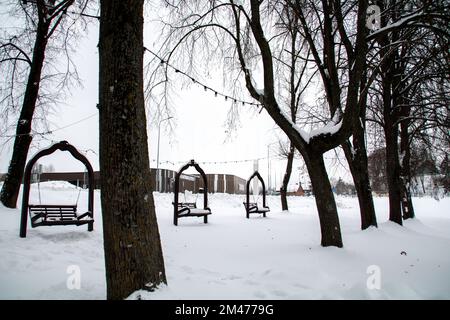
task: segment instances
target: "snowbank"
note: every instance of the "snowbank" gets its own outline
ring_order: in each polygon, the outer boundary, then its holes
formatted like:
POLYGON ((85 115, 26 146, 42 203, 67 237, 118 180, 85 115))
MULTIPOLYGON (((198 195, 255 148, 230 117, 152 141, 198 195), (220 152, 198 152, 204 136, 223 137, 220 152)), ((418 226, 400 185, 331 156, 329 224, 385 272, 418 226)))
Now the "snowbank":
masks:
MULTIPOLYGON (((380 226, 363 232, 359 230, 357 198, 337 197, 344 244, 344 249, 320 247, 320 230, 313 197, 289 197, 290 211, 282 213, 278 197, 269 196, 268 201, 271 211, 266 218, 253 215, 246 220, 243 205, 244 195, 211 194, 209 198, 212 211, 208 224, 203 224, 202 218, 181 218, 178 227, 172 226, 172 194, 154 193, 165 261, 168 284, 153 293, 137 292, 131 297, 140 296, 147 299, 432 299, 450 299, 450 293, 450 199, 446 198, 438 202, 431 198, 414 198, 418 218, 401 227, 387 221, 388 202, 386 198, 376 198, 375 202, 380 226), (374 266, 380 272, 380 289, 368 289, 367 284, 374 266)), ((105 299, 105 285, 100 193, 95 191, 95 232, 87 233, 87 227, 43 227, 29 230, 26 240, 19 238, 19 209, 0 208, 0 299, 105 299), (67 282, 73 269, 69 266, 78 266, 80 271, 80 289, 68 289, 67 282)), ((74 187, 41 184, 41 195, 52 201, 76 199, 79 191, 74 187)), ((79 207, 87 202, 87 189, 80 192, 79 207)), ((36 197, 37 190, 33 187, 31 196, 36 197)))

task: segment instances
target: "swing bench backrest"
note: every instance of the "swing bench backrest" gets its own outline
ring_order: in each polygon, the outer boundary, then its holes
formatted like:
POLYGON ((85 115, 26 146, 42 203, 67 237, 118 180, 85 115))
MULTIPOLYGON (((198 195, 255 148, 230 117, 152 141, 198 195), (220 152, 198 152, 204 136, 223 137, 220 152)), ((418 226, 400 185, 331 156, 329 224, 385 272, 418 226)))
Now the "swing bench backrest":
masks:
POLYGON ((182 207, 191 208, 197 208, 197 206, 195 202, 180 202, 182 203, 178 203, 178 208, 184 208, 182 207))

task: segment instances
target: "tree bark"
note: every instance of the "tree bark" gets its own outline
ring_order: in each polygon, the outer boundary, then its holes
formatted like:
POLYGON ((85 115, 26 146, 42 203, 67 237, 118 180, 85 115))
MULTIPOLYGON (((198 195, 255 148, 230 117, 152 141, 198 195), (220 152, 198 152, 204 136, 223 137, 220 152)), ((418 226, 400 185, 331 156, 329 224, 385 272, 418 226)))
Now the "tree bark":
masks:
POLYGON ((101 9, 99 51, 100 63, 99 103, 100 115, 100 168, 102 185, 101 196, 103 220, 107 291, 107 299, 122 299, 139 289, 153 290, 159 285, 166 282, 164 264, 152 191, 150 185, 150 173, 143 88, 143 1, 101 0, 101 9))
POLYGON ((323 155, 322 154, 309 151, 308 156, 304 157, 308 172, 310 177, 319 217, 321 232, 321 245, 325 247, 330 246, 343 247, 343 245, 337 208, 331 186, 323 159, 323 155))
POLYGON ((389 220, 402 225, 401 201, 400 182, 399 180, 400 172, 398 150, 398 127, 393 124, 390 117, 391 116, 385 117, 385 129, 384 127, 386 144, 386 173, 389 197, 389 220))
MULTIPOLYGON (((403 214, 403 219, 409 219, 415 217, 414 209, 412 201, 410 185, 411 185, 411 170, 410 161, 411 157, 410 142, 410 138, 408 132, 409 125, 410 125, 409 120, 403 120, 400 125, 400 149, 402 157, 401 158, 400 168, 401 196, 401 206, 403 214)), ((409 112, 408 107, 402 107, 402 116, 405 118, 409 116, 409 112)))
MULTIPOLYGON (((342 145, 351 173, 357 194, 360 209, 361 223, 361 229, 364 230, 371 226, 377 227, 377 223, 368 170, 368 162, 367 151, 365 142, 367 99, 367 95, 365 95, 363 99, 362 106, 359 116, 352 129, 352 145, 348 139, 342 145)), ((361 81, 360 92, 364 91, 365 87, 367 84, 367 72, 363 71, 363 81, 361 81)))
POLYGON ((294 158, 295 148, 294 146, 291 142, 289 152, 287 157, 287 161, 286 170, 283 179, 282 183, 282 187, 280 191, 282 208, 283 212, 288 210, 287 193, 287 191, 288 185, 292 171, 293 160, 294 158))
POLYGON ((371 226, 377 227, 377 222, 370 183, 368 171, 368 164, 367 153, 364 141, 364 128, 355 125, 353 137, 353 147, 349 141, 342 145, 351 173, 357 194, 360 209, 361 223, 361 229, 364 230, 371 226))
MULTIPOLYGON (((397 32, 394 32, 390 35, 383 35, 378 41, 382 48, 380 51, 380 59, 386 59, 387 63, 381 63, 381 82, 383 109, 383 114, 386 149, 386 173, 389 197, 389 220, 402 225, 401 199, 400 184, 400 168, 398 148, 399 126, 397 122, 399 110, 395 106, 394 100, 397 98, 393 89, 398 87, 401 76, 396 68, 399 59, 397 48, 390 53, 389 46, 397 41, 399 37, 397 32)), ((395 18, 396 11, 391 11, 392 16, 384 15, 381 22, 385 26, 388 22, 388 18, 395 18)), ((382 1, 377 1, 377 5, 380 5, 382 12, 385 8, 385 3, 382 1)))
POLYGON ((39 19, 36 33, 36 37, 33 50, 33 54, 22 107, 17 126, 12 156, 1 192, 0 199, 4 206, 11 208, 15 208, 17 203, 18 196, 29 149, 32 139, 31 132, 33 116, 38 96, 42 70, 45 58, 45 52, 48 40, 46 37, 49 29, 49 24, 39 19))

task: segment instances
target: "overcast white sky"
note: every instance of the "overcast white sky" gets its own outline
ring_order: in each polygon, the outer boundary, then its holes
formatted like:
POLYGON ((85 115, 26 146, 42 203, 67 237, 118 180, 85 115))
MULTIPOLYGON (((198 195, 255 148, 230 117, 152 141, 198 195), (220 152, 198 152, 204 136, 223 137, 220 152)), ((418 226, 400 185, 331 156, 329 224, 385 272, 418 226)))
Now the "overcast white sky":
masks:
MULTIPOLYGON (((177 170, 183 165, 180 163, 194 158, 197 162, 212 162, 235 161, 267 157, 268 145, 272 144, 269 151, 271 162, 272 185, 276 182, 279 189, 286 162, 282 160, 272 159, 276 157, 278 137, 284 137, 264 110, 260 114, 247 106, 242 107, 240 114, 241 127, 232 133, 232 139, 227 139, 225 123, 230 104, 222 98, 217 98, 210 92, 205 92, 203 88, 195 85, 188 89, 183 89, 180 85, 177 97, 173 97, 175 109, 173 124, 175 129, 170 135, 166 122, 162 122, 160 148, 160 168, 164 168, 177 170), (174 166, 164 161, 176 162, 174 166)), ((85 151, 95 170, 99 169, 98 158, 98 114, 96 106, 98 99, 98 25, 94 23, 90 26, 89 34, 81 40, 75 58, 79 73, 83 81, 83 88, 74 88, 71 96, 64 105, 60 105, 58 114, 50 117, 51 129, 60 128, 91 116, 91 118, 64 129, 55 131, 47 138, 54 141, 67 140, 81 150, 85 151)), ((234 174, 247 179, 253 171, 253 162, 247 162, 220 164, 203 164, 202 166, 206 173, 223 173, 234 174)), ((57 152, 53 155, 43 158, 41 163, 45 165, 52 164, 57 171, 66 171, 83 170, 82 165, 65 153, 57 152)), ((151 167, 156 167, 158 129, 149 125, 148 130, 151 167)), ((0 172, 6 173, 12 150, 12 142, 8 142, 1 150, 0 159, 0 172)), ((42 140, 34 143, 29 153, 29 158, 40 149, 51 145, 51 141, 42 140)), ((345 170, 332 164, 328 165, 330 175, 336 178, 346 175, 345 170)), ((302 164, 301 159, 296 159, 291 181, 293 185, 299 181, 299 168, 302 164)), ((146 22, 145 46, 151 48, 152 23, 146 22)), ((267 159, 259 160, 259 171, 267 181, 268 169, 267 159)), ((207 84, 222 92, 228 93, 220 84, 207 84)), ((148 120, 150 124, 151 113, 148 120)), ((332 153, 327 157, 333 157, 332 153)), ((182 66, 177 66, 182 70, 182 66)), ((4 139, 0 143, 4 144, 4 139)))

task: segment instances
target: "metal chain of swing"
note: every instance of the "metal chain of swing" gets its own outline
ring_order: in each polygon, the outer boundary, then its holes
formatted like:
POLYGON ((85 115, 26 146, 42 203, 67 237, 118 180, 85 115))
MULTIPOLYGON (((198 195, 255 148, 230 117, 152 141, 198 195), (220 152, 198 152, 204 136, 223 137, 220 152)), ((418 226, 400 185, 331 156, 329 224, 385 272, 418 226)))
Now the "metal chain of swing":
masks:
MULTIPOLYGON (((42 205, 41 196, 40 182, 41 174, 41 169, 39 168, 36 174, 38 186, 38 192, 39 204, 42 205)), ((76 201, 75 206, 78 206, 78 203, 81 192, 81 190, 86 188, 86 172, 85 170, 83 177, 83 183, 82 187, 79 187, 78 185, 78 193, 76 201)))
POLYGON ((76 202, 76 207, 78 204, 78 203, 81 192, 82 189, 86 189, 87 184, 86 183, 86 177, 87 171, 85 170, 83 174, 83 183, 82 187, 77 186, 79 187, 79 190, 76 202))
MULTIPOLYGON (((257 192, 256 190, 257 193, 257 197, 255 201, 255 190, 253 190, 252 197, 254 203, 257 203, 258 199, 259 201, 260 195, 259 188, 259 184, 258 182, 252 186, 255 188, 256 185, 257 192)), ((258 179, 255 177, 257 176, 253 177, 253 179, 258 179)))

